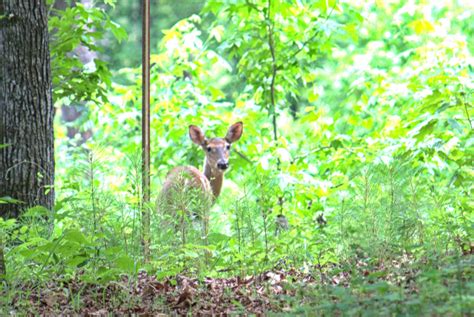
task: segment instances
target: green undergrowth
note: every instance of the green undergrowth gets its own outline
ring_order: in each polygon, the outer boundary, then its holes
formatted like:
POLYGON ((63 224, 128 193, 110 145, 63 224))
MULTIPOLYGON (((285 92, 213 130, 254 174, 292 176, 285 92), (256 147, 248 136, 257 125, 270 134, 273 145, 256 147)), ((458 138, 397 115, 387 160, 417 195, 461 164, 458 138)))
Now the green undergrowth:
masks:
POLYGON ((58 276, 53 280, 2 283, 0 314, 24 314, 145 313, 188 314, 208 313, 211 306, 213 312, 254 313, 264 312, 269 315, 295 314, 312 316, 318 315, 378 316, 382 315, 407 316, 433 315, 438 316, 467 316, 474 308, 474 286, 473 275, 474 259, 472 255, 427 254, 418 258, 406 255, 383 260, 354 258, 348 259, 343 263, 290 269, 276 268, 259 274, 242 277, 191 279, 192 291, 186 291, 186 277, 179 275, 158 279, 141 273, 118 277, 105 283, 86 281, 89 272, 79 269, 73 277, 58 276), (189 303, 182 304, 185 297, 189 303))
MULTIPOLYGON (((111 311, 131 311, 137 307, 154 312, 173 311, 183 289, 179 276, 185 276, 199 281, 255 277, 272 271, 282 275, 276 280, 269 279, 253 287, 257 299, 263 293, 269 304, 260 308, 277 313, 372 315, 466 315, 473 307, 472 247, 469 243, 469 233, 472 228, 472 215, 460 209, 456 212, 455 192, 450 192, 439 185, 437 189, 425 182, 423 170, 411 167, 410 161, 397 158, 388 163, 375 161, 360 168, 352 178, 352 186, 332 189, 326 200, 310 200, 304 188, 294 191, 299 195, 279 202, 274 189, 279 179, 271 174, 248 175, 247 184, 237 195, 231 195, 232 184, 228 184, 219 203, 211 209, 209 237, 204 241, 200 224, 189 220, 181 230, 172 217, 157 213, 155 204, 140 206, 140 188, 132 178, 129 190, 119 195, 110 191, 100 183, 109 176, 107 164, 94 152, 87 151, 77 156, 76 170, 69 171, 76 176, 64 184, 62 196, 53 212, 40 207, 31 208, 18 220, 1 220, 0 225, 7 272, 2 284, 2 306, 4 311, 59 312, 63 306, 68 308, 67 312, 84 312, 86 303, 94 298, 98 311, 102 305, 111 311), (155 295, 168 298, 161 304, 142 302, 139 295, 130 291, 131 285, 139 281, 140 271, 161 281, 176 281, 170 291, 155 295), (141 208, 149 208, 152 215, 151 262, 143 263, 141 242, 141 208), (37 291, 52 288, 61 294, 46 295, 37 291), (57 300, 57 307, 47 302, 57 300)), ((253 312, 242 298, 223 283, 226 295, 234 302, 233 311, 253 312)), ((198 303, 206 299, 196 296, 191 300, 198 303)), ((208 288, 198 286, 202 297, 208 288)), ((127 174, 135 175, 133 168, 127 174)))
POLYGON ((378 316, 382 315, 409 316, 434 315, 441 316, 467 316, 474 308, 473 259, 472 255, 465 257, 432 255, 416 259, 404 256, 387 260, 382 262, 373 263, 375 259, 355 260, 351 263, 347 263, 319 274, 320 281, 307 285, 298 281, 290 286, 297 292, 295 297, 285 297, 284 302, 293 303, 291 312, 306 314, 312 312, 318 315, 333 315, 378 316))

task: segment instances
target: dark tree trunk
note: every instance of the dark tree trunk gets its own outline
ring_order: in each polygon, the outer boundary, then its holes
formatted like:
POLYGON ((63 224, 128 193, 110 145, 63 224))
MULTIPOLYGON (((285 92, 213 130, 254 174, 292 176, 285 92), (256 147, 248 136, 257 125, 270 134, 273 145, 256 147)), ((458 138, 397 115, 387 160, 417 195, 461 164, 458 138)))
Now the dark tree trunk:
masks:
POLYGON ((1 283, 4 279, 5 281, 6 271, 6 265, 4 257, 4 250, 2 241, 0 239, 0 281, 1 283))
POLYGON ((52 101, 48 25, 46 0, 0 0, 0 70, 0 144, 8 144, 8 146, 0 149, 0 197, 8 196, 24 202, 24 204, 0 204, 0 217, 18 217, 24 208, 36 205, 42 205, 49 209, 53 208, 54 198, 54 145, 53 122, 54 111, 52 101))

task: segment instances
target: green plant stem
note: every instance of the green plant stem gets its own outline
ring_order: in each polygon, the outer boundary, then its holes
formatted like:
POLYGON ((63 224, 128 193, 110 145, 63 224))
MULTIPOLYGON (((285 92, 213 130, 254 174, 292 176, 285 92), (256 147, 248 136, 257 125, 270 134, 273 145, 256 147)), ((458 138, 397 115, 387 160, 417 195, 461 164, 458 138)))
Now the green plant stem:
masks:
MULTIPOLYGON (((91 191, 90 196, 92 206, 93 220, 93 228, 94 236, 98 235, 97 234, 97 225, 98 221, 96 203, 96 189, 94 184, 95 178, 94 158, 92 152, 90 152, 89 157, 89 171, 91 191)), ((99 246, 98 245, 96 248, 96 255, 98 258, 100 250, 99 246)))
POLYGON ((471 130, 473 129, 472 123, 469 113, 466 102, 463 101, 464 108, 466 115, 467 118, 470 126, 471 130))

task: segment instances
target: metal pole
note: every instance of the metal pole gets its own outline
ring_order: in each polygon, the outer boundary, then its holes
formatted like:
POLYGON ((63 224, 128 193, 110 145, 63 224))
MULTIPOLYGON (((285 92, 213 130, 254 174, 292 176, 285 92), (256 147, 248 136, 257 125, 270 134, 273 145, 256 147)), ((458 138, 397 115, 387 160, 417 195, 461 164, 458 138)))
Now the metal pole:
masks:
POLYGON ((142 0, 142 9, 143 7, 142 16, 142 189, 143 193, 142 210, 142 242, 144 250, 144 258, 145 262, 149 262, 150 256, 150 212, 149 208, 150 194, 150 0, 142 0))

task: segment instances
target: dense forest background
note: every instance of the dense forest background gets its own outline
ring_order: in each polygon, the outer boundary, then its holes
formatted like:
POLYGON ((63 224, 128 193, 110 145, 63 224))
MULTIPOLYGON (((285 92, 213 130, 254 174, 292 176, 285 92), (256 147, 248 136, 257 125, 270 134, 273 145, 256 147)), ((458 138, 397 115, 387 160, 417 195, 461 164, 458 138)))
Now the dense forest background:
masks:
MULTIPOLYGON (((51 65, 55 119, 56 200, 53 210, 40 206, 29 208, 18 218, 0 218, 0 243, 6 269, 2 283, 0 313, 27 311, 31 313, 158 312, 198 313, 225 312, 243 313, 278 312, 323 315, 467 315, 474 310, 473 251, 473 201, 474 5, 469 1, 305 1, 263 0, 152 1, 151 104, 152 203, 142 205, 141 172, 141 1, 85 0, 81 1, 48 1, 51 65), (230 123, 244 121, 244 135, 235 145, 221 196, 210 211, 210 231, 205 243, 191 223, 186 230, 176 231, 156 209, 155 201, 168 171, 178 165, 202 166, 204 153, 188 139, 188 125, 198 125, 210 136, 223 136, 230 123), (151 211, 151 259, 147 264, 143 258, 141 217, 144 207, 151 211)), ((14 197, 0 197, 0 203, 12 203, 14 197)))

